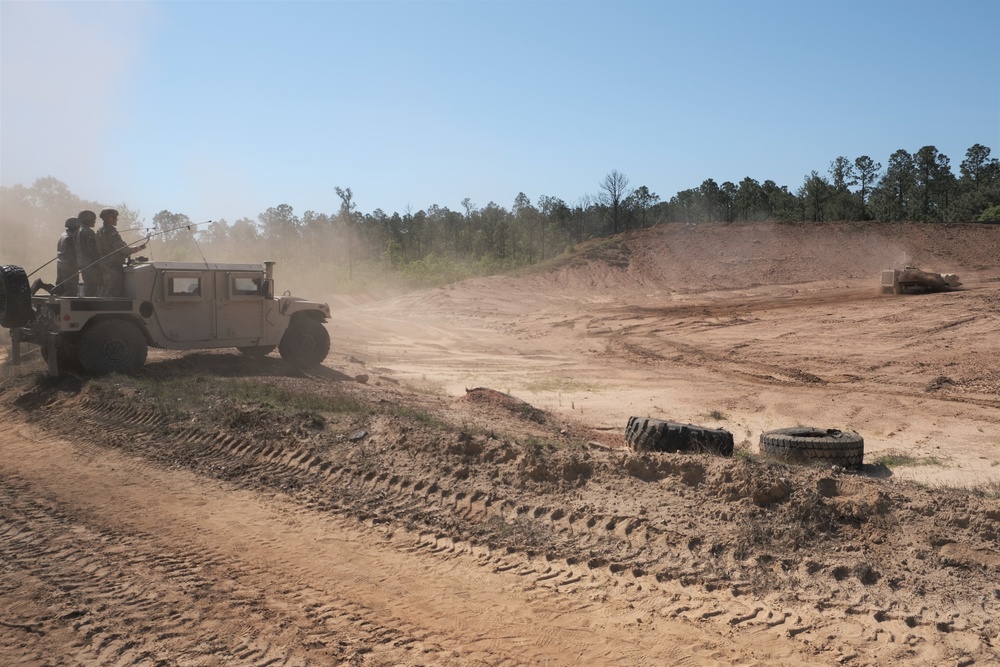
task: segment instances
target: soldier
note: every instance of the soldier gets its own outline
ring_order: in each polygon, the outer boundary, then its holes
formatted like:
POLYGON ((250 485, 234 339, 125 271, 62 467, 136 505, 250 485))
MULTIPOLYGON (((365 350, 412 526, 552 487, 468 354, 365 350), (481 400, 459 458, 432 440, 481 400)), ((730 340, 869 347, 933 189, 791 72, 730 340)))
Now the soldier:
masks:
POLYGON ((124 263, 131 254, 146 248, 145 244, 133 248, 124 243, 117 229, 118 213, 116 209, 103 209, 100 216, 104 224, 96 233, 97 239, 97 248, 102 271, 103 283, 99 296, 115 298, 124 296, 124 263))
POLYGON ((77 251, 78 232, 80 225, 78 218, 68 218, 65 222, 65 231, 58 241, 57 246, 57 271, 56 284, 51 293, 61 296, 76 296, 79 282, 78 272, 77 251))
POLYGON ((93 211, 85 210, 80 212, 77 216, 81 224, 77 239, 77 264, 82 276, 84 288, 84 296, 95 297, 99 295, 99 291, 102 284, 102 271, 98 262, 99 256, 97 248, 97 241, 94 229, 97 217, 93 211))

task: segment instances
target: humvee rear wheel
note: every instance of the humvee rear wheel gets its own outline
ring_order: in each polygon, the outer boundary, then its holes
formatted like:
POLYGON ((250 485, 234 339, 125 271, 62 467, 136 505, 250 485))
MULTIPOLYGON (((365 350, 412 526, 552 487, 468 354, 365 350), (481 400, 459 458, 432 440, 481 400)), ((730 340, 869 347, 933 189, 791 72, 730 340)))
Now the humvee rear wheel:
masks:
POLYGON ((272 345, 265 345, 261 346, 251 346, 237 347, 237 350, 242 354, 256 359, 260 359, 265 357, 269 354, 274 351, 276 346, 272 345))
POLYGON ((329 353, 330 345, 330 339, 329 334, 322 322, 311 317, 305 317, 299 316, 292 319, 279 344, 279 352, 283 360, 300 369, 304 369, 319 366, 329 353))
POLYGON ((82 332, 79 342, 79 353, 80 363, 87 372, 98 374, 116 372, 126 374, 134 373, 144 365, 147 355, 147 343, 140 330, 132 323, 122 320, 103 320, 95 323, 82 332))
POLYGON ((17 328, 25 326, 31 320, 31 295, 27 277, 23 268, 11 265, 0 266, 0 326, 8 328, 17 328))
MULTIPOLYGON (((78 335, 74 333, 65 333, 61 335, 59 343, 56 348, 57 352, 57 367, 62 371, 79 370, 81 367, 79 354, 78 335)), ((47 362, 49 355, 49 350, 47 345, 44 344, 40 346, 41 357, 47 362)))

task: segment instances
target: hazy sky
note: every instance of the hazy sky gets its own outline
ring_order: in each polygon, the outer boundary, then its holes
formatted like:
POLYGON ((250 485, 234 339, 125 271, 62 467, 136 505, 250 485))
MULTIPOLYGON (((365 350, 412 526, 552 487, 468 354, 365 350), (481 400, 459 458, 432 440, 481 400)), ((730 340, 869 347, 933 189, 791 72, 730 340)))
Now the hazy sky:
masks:
POLYGON ((981 142, 1000 159, 1000 3, 996 0, 759 0, 564 1, 338 2, 34 2, 2 0, 0 10, 0 183, 10 186, 53 175, 79 196, 107 204, 128 203, 147 220, 163 209, 197 220, 253 218, 269 207, 290 204, 296 211, 337 212, 336 186, 353 189, 359 211, 414 212, 434 204, 460 211, 463 198, 510 208, 517 194, 557 196, 572 204, 599 191, 599 184, 613 168, 665 199, 704 180, 771 179, 795 192, 812 169, 825 175, 834 157, 868 155, 885 166, 892 151, 933 145, 950 157, 955 175, 968 147, 981 142))

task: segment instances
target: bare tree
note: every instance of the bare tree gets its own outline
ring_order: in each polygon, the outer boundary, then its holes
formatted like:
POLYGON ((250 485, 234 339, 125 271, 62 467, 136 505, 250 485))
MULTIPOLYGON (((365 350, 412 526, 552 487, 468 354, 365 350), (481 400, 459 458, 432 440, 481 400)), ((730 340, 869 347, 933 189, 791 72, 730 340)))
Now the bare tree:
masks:
POLYGON ((599 202, 607 208, 610 217, 612 234, 615 234, 623 230, 626 216, 626 209, 625 202, 631 193, 628 189, 629 179, 623 174, 613 169, 605 178, 601 185, 601 189, 598 195, 599 202))

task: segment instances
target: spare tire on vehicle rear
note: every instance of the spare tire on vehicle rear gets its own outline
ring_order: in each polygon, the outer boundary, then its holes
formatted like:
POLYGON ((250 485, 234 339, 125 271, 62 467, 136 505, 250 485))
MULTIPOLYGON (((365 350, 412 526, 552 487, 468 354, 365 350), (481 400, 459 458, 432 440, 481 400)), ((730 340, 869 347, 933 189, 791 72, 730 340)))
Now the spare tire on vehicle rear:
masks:
POLYGON ((793 462, 817 462, 851 468, 856 468, 862 465, 864 450, 864 439, 856 432, 800 426, 775 430, 763 433, 760 437, 761 453, 767 454, 793 462))
POLYGON ((734 448, 734 440, 731 433, 723 429, 712 429, 689 424, 632 416, 629 421, 626 430, 626 442, 633 451, 683 452, 692 451, 718 454, 724 456, 731 456, 734 448))
POLYGON ((31 295, 27 277, 23 268, 11 265, 0 266, 0 326, 7 328, 17 328, 25 326, 31 320, 31 295))

